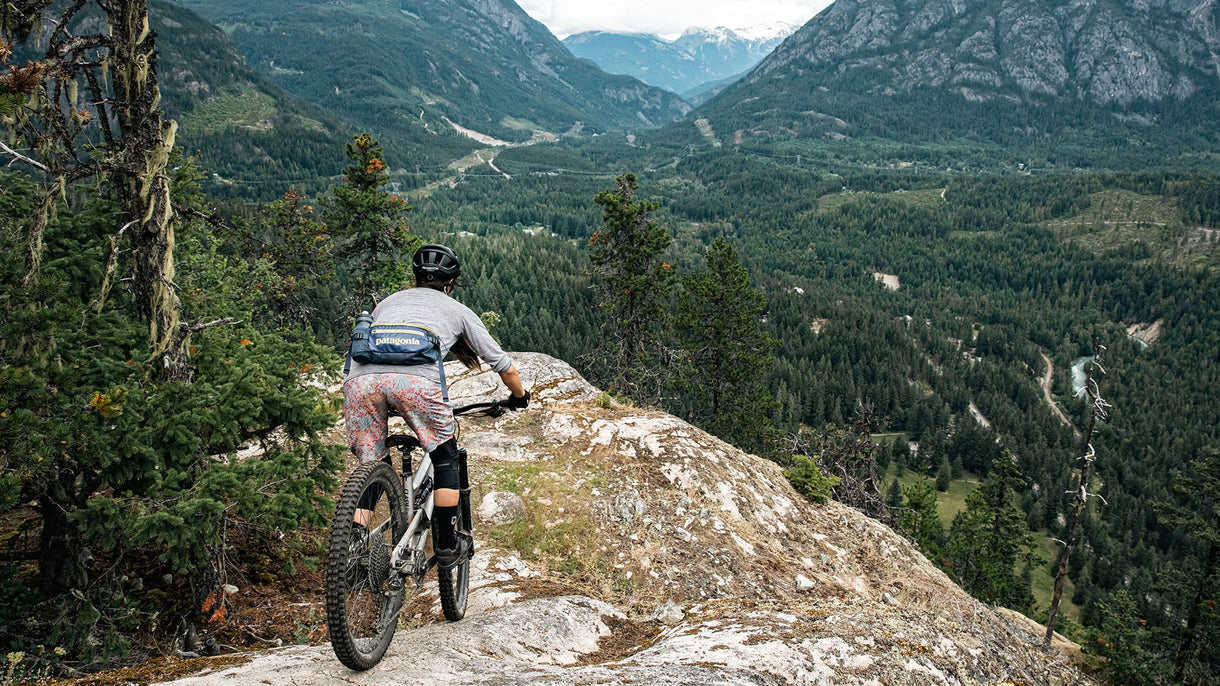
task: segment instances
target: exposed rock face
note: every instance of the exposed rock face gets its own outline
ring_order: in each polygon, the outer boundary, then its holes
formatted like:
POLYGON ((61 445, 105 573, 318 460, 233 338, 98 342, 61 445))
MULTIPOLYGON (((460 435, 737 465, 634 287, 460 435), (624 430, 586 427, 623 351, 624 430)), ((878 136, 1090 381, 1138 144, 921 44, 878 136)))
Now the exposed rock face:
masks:
POLYGON ((763 62, 747 80, 759 82, 809 70, 820 72, 827 83, 864 69, 887 75, 894 90, 946 85, 972 100, 1014 99, 1034 95, 1072 98, 1103 105, 1190 98, 1202 85, 1217 86, 1220 36, 1216 28, 1216 0, 1072 0, 1065 3, 1046 0, 1003 0, 997 3, 970 3, 963 0, 838 0, 763 62))
MULTIPOLYGON (((626 684, 980 684, 1007 681, 1043 684, 1090 684, 1059 652, 1043 653, 1031 628, 975 601, 935 568, 909 543, 887 527, 837 503, 816 506, 794 493, 775 464, 741 452, 668 414, 591 401, 599 394, 563 363, 539 354, 512 355, 537 400, 528 410, 499 418, 463 421, 465 443, 485 433, 500 436, 488 446, 524 438, 524 461, 507 461, 502 452, 470 449, 476 490, 494 491, 508 480, 521 490, 537 532, 534 549, 509 550, 501 529, 480 525, 468 617, 459 623, 435 623, 399 633, 381 665, 365 674, 354 674, 340 665, 326 646, 271 650, 244 665, 181 681, 187 684, 261 684, 398 683, 420 677, 451 684, 626 684)), ((450 366, 455 404, 496 388, 494 374, 464 374, 450 366)), ((427 585, 403 613, 412 623, 435 622, 434 591, 427 585)))

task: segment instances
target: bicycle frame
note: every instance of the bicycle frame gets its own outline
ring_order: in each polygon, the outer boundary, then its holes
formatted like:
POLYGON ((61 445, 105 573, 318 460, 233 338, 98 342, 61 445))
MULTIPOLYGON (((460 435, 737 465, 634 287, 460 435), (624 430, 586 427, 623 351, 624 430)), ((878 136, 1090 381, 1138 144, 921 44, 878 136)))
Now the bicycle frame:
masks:
MULTIPOLYGON (((423 552, 434 508, 434 471, 430 453, 425 452, 417 468, 412 467, 414 449, 422 447, 414 436, 404 435, 400 440, 387 443, 387 448, 396 447, 402 451, 402 469, 400 473, 404 486, 407 506, 406 519, 409 523, 405 532, 395 543, 390 560, 391 567, 404 575, 414 576, 417 586, 423 583, 423 578, 435 563, 435 557, 423 558, 423 552)), ((462 499, 463 517, 469 527, 470 517, 469 497, 470 487, 468 481, 465 451, 459 448, 462 499)), ((504 412, 500 402, 492 401, 467 405, 452 409, 455 417, 477 410, 487 410, 489 414, 496 416, 504 412)))
POLYGON ((421 560, 425 542, 434 507, 433 478, 434 472, 430 455, 425 453, 417 469, 411 469, 411 450, 404 449, 403 462, 405 473, 400 474, 404 482, 407 508, 406 518, 409 522, 406 530, 396 543, 391 556, 391 567, 414 577, 418 585, 427 571, 434 563, 434 558, 421 560), (415 569, 407 569, 408 564, 413 565, 415 569), (418 501, 422 494, 423 502, 418 501), (405 559, 409 556, 410 562, 405 559))

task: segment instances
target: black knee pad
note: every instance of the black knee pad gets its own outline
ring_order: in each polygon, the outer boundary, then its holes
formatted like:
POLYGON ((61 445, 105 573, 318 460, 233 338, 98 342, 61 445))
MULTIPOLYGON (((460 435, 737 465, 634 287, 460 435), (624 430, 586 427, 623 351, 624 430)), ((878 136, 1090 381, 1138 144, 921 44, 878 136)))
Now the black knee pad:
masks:
POLYGON ((456 439, 451 439, 441 444, 430 454, 434 469, 435 482, 434 486, 438 489, 460 489, 460 478, 457 446, 456 439))

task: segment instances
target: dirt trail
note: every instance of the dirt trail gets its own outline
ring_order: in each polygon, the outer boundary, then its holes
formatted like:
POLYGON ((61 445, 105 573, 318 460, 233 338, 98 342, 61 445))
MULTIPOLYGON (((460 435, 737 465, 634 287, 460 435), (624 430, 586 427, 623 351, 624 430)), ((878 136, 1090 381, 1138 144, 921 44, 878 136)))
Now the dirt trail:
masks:
POLYGON ((1047 403, 1061 420, 1063 424, 1072 428, 1077 438, 1081 438, 1081 432, 1074 425, 1054 400, 1051 394, 1051 389, 1053 374, 1053 361, 1047 356, 1045 352, 1039 351, 1041 356, 1047 365, 1046 370, 1041 381, 1041 385, 1045 399, 1047 403))

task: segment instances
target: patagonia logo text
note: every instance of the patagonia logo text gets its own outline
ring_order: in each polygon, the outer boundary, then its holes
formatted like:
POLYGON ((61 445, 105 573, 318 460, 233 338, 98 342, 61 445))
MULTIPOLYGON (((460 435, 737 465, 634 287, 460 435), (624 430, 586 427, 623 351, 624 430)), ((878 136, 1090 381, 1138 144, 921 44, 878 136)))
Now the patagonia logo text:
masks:
POLYGON ((417 338, 387 337, 381 337, 378 341, 379 344, 408 345, 421 345, 422 341, 417 338))

